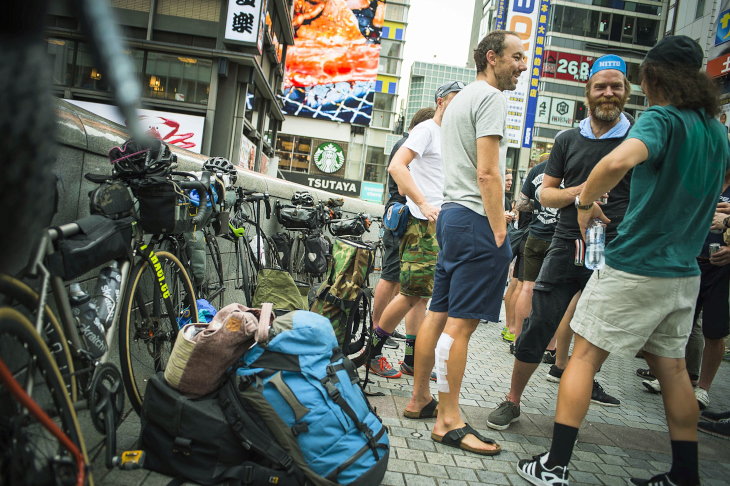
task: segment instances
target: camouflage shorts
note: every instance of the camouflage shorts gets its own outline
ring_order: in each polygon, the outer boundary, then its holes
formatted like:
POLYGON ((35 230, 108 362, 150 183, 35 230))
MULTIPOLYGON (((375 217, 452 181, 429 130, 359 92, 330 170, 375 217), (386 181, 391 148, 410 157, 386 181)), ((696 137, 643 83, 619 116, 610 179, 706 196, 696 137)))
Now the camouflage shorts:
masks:
POLYGON ((401 239, 400 254, 401 265, 400 278, 400 293, 407 296, 432 297, 435 269, 439 247, 435 234, 435 224, 409 216, 407 230, 401 239))

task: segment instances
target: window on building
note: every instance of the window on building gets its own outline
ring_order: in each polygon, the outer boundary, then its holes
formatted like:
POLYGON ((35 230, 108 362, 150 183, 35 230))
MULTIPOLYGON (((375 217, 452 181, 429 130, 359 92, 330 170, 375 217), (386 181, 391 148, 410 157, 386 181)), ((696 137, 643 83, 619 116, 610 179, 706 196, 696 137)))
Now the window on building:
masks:
POLYGON ((386 111, 393 111, 394 104, 396 96, 382 93, 374 93, 373 105, 374 109, 386 111))
POLYGON ((589 15, 589 11, 579 8, 565 6, 564 10, 562 28, 561 32, 565 34, 584 36, 586 33, 589 15))
POLYGON ((379 58, 378 73, 385 74, 398 75, 399 66, 401 61, 399 59, 383 57, 382 54, 379 58))
POLYGON ((674 25, 676 10, 676 4, 675 0, 670 0, 667 15, 667 19, 665 27, 665 35, 674 35, 674 25))
POLYGON ((173 54, 148 52, 145 74, 144 95, 151 97, 179 101, 207 104, 212 66, 212 61, 204 59, 181 57, 173 54))
POLYGON ((695 15, 695 19, 697 19, 703 16, 704 15, 705 7, 705 0, 698 0, 695 15))
POLYGON ((284 134, 279 134, 277 138, 277 142, 274 154, 280 158, 279 167, 282 170, 288 170, 308 173, 309 169, 309 165, 312 143, 312 139, 310 138, 284 134))
POLYGON ((405 22, 406 18, 407 11, 407 7, 403 5, 399 5, 391 3, 386 3, 385 16, 385 20, 392 21, 401 22, 405 22))
POLYGON ((622 35, 624 16, 617 14, 613 14, 610 32, 609 40, 616 42, 622 42, 622 35))
POLYGON ((80 88, 97 90, 102 91, 110 91, 110 87, 108 83, 108 77, 104 75, 98 67, 94 59, 93 50, 91 44, 85 43, 79 43, 76 58, 76 62, 74 68, 74 86, 80 88))
POLYGON ((387 171, 386 166, 386 156, 382 148, 378 147, 368 147, 367 152, 365 170, 363 180, 365 181, 379 183, 385 183, 387 171))
POLYGON ((73 83, 73 68, 75 45, 74 41, 62 39, 46 38, 47 46, 47 52, 52 72, 53 83, 57 85, 66 86, 71 86, 73 83))
POLYGON ((381 47, 380 56, 400 58, 402 55, 403 44, 404 43, 387 39, 381 39, 381 47))
POLYGON ((657 41, 658 28, 659 24, 658 20, 642 18, 637 18, 636 25, 636 42, 637 44, 650 47, 655 45, 657 41))
POLYGON ((561 32, 562 26, 563 8, 564 9, 563 5, 554 5, 550 10, 550 19, 548 29, 550 31, 561 32))

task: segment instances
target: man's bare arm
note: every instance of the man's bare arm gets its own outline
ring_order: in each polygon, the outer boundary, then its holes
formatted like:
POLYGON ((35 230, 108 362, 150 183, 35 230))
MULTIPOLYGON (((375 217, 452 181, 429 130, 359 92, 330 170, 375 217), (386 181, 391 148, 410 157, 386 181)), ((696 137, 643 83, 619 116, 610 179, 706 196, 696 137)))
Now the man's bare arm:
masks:
POLYGON ((491 228, 493 232, 497 246, 501 247, 506 238, 507 230, 503 204, 504 190, 502 177, 499 167, 499 136, 495 135, 477 138, 477 180, 486 214, 491 228))
POLYGON ((575 199, 581 192, 585 184, 568 188, 561 189, 560 186, 562 180, 545 174, 543 180, 540 190, 540 195, 539 200, 542 206, 559 209, 574 204, 575 199))
POLYGON ((435 222, 438 216, 439 210, 427 202, 425 197, 416 184, 407 166, 414 160, 416 153, 406 147, 401 147, 394 156, 388 168, 388 172, 393 178, 399 188, 399 193, 409 197, 418 207, 423 215, 428 219, 435 222))
POLYGON ((533 209, 533 204, 531 200, 524 194, 521 191, 518 196, 518 199, 516 203, 515 210, 519 212, 531 212, 533 209))

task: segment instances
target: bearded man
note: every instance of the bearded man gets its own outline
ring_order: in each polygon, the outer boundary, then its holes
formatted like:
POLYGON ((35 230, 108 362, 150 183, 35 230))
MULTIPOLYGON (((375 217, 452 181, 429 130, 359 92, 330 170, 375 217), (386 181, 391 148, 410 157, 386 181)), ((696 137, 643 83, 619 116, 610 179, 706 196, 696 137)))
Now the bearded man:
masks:
MULTIPOLYGON (((576 200, 594 166, 625 139, 632 124, 622 110, 631 93, 630 84, 625 75, 627 66, 619 56, 605 55, 594 62, 585 91, 591 116, 582 121, 579 127, 563 132, 557 136, 546 167, 538 200, 544 207, 561 208, 561 214, 552 240, 534 287, 531 313, 524 322, 522 332, 516 342, 515 358, 510 391, 505 400, 488 418, 487 426, 502 431, 521 416, 519 406, 522 394, 530 378, 542 360, 543 355, 574 295, 585 287, 593 272, 585 267, 574 264, 576 256, 584 251, 582 236, 576 217, 576 200)), ((618 224, 622 221, 628 205, 631 171, 628 171, 612 191, 607 203, 601 207, 611 221, 606 227, 606 244, 616 237, 618 224)), ((591 402, 602 405, 617 406, 621 402, 606 394, 595 380, 591 402)))

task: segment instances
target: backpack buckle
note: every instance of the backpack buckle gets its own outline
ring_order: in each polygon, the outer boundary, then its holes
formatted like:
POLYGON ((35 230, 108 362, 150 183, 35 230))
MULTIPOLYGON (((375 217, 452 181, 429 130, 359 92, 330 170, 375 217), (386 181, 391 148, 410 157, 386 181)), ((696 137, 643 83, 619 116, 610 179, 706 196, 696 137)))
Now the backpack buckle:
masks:
POLYGON ((182 437, 176 437, 174 441, 173 450, 172 448, 173 453, 181 453, 186 456, 190 456, 192 452, 192 448, 191 447, 192 443, 191 439, 189 439, 182 437))

